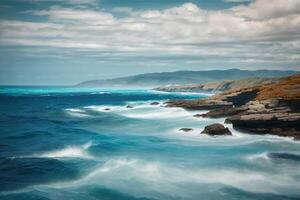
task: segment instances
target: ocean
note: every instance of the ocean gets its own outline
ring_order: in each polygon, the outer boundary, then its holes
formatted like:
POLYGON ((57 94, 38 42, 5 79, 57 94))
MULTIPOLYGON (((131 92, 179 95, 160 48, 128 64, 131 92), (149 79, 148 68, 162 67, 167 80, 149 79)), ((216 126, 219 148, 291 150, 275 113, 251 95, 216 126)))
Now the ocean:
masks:
POLYGON ((227 124, 234 136, 211 137, 199 134, 205 126, 216 122, 223 123, 224 119, 212 119, 196 118, 192 116, 206 111, 187 111, 181 108, 165 108, 163 102, 172 99, 185 99, 206 98, 208 94, 171 93, 142 89, 110 89, 59 87, 0 87, 0 200, 69 200, 185 200, 264 199, 300 199, 300 143, 291 139, 268 135, 263 136, 247 134, 233 129, 227 124), (180 128, 194 128, 189 132, 178 131, 180 128), (154 102, 159 102, 158 106, 150 104, 154 102))

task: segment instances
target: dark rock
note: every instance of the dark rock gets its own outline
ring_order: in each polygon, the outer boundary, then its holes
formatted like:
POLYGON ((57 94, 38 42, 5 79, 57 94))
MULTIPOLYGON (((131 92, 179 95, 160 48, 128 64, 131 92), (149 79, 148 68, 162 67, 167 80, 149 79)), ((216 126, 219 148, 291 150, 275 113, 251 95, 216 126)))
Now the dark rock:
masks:
POLYGON ((226 118, 224 122, 226 124, 231 124, 232 123, 230 119, 231 118, 226 118))
POLYGON ((296 139, 300 139, 300 113, 277 112, 273 110, 269 112, 253 113, 245 113, 241 115, 238 115, 227 118, 226 121, 232 123, 233 127, 237 129, 247 131, 248 133, 259 134, 272 134, 282 136, 286 136, 293 137, 296 139))
POLYGON ((207 105, 202 105, 194 106, 182 107, 188 110, 209 110, 223 108, 231 108, 232 106, 233 105, 217 104, 205 104, 207 105))
POLYGON ((206 113, 201 115, 202 117, 209 118, 217 118, 229 116, 236 115, 249 109, 246 107, 241 107, 235 108, 237 107, 232 107, 230 108, 225 108, 215 109, 210 111, 206 113))
POLYGON ((240 106, 244 105, 250 101, 254 100, 257 95, 258 91, 259 90, 249 90, 251 91, 247 91, 239 93, 238 93, 235 95, 226 97, 226 101, 229 102, 230 102, 235 106, 240 106))
POLYGON ((166 102, 167 105, 165 106, 170 107, 181 107, 188 110, 209 110, 223 108, 231 108, 232 106, 233 105, 229 102, 224 101, 220 99, 212 99, 214 100, 206 99, 202 99, 200 100, 174 100, 166 102))
POLYGON ((202 114, 197 114, 193 115, 193 117, 199 118, 202 117, 202 114))
POLYGON ((178 130, 181 131, 188 132, 194 130, 191 128, 182 128, 178 130))
POLYGON ((106 108, 103 110, 107 111, 112 110, 110 108, 106 108))
POLYGON ((280 102, 281 104, 285 104, 287 107, 291 109, 291 112, 298 113, 300 113, 300 99, 295 99, 293 100, 281 100, 280 102))
POLYGON ((214 124, 213 124, 206 126, 204 130, 200 133, 202 134, 206 134, 211 136, 228 135, 232 135, 232 134, 229 129, 225 127, 221 124, 216 123, 214 124))
POLYGON ((126 108, 133 108, 133 106, 129 105, 127 105, 126 108))
POLYGON ((154 102, 150 103, 150 105, 159 105, 161 103, 157 102, 154 102))

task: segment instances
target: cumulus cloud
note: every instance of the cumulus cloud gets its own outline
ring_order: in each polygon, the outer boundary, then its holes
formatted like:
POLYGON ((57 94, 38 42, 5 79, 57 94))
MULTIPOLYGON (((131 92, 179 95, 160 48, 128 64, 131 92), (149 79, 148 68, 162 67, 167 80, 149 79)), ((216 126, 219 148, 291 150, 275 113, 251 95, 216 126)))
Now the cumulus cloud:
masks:
MULTIPOLYGON (((110 52, 110 56, 131 56, 132 54, 142 56, 159 56, 164 55, 177 57, 192 56, 201 59, 239 60, 253 62, 260 60, 284 62, 299 62, 300 38, 300 0, 257 0, 247 5, 238 6, 224 10, 205 10, 193 3, 186 3, 180 6, 159 10, 145 10, 139 11, 126 7, 113 8, 111 12, 97 9, 83 9, 54 6, 46 10, 28 11, 29 15, 47 17, 47 22, 32 22, 4 20, 0 21, 1 32, 0 43, 7 45, 38 46, 44 47, 69 48, 78 51, 90 51, 97 55, 101 52, 110 52), (115 17, 113 12, 128 13, 123 17, 115 17)), ((71 0, 75 2, 80 0, 71 0)))
POLYGON ((99 11, 85 10, 80 9, 64 8, 56 6, 54 6, 48 10, 34 11, 30 11, 32 14, 40 16, 48 16, 49 21, 53 23, 60 24, 77 24, 81 25, 90 24, 96 25, 105 24, 110 24, 114 22, 114 17, 109 13, 99 11))
POLYGON ((233 9, 238 15, 254 20, 260 20, 276 18, 285 17, 292 15, 295 15, 299 17, 300 11, 300 1, 298 0, 270 0, 272 1, 264 0, 256 0, 248 6, 241 6, 234 9, 233 9))

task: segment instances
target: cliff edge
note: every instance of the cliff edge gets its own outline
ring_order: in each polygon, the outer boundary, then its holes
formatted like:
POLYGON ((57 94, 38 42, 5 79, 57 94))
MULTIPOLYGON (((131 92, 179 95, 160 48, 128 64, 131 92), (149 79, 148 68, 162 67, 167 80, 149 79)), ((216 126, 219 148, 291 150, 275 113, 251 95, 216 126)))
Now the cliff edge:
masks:
POLYGON ((205 99, 172 101, 166 102, 166 106, 177 107, 181 107, 192 110, 209 110, 208 113, 201 115, 196 115, 196 117, 207 117, 211 118, 226 117, 225 123, 231 123, 234 128, 242 130, 252 134, 271 134, 292 137, 298 141, 300 138, 300 74, 294 75, 282 78, 275 82, 258 86, 235 89, 220 93, 205 99))

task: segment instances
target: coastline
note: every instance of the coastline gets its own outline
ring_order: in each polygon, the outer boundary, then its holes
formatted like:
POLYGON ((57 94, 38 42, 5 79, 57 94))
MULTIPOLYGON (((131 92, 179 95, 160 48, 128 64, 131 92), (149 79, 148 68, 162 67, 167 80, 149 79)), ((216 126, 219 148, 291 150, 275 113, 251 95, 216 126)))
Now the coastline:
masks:
POLYGON ((195 117, 212 118, 218 118, 225 117, 225 123, 232 124, 233 128, 243 131, 249 134, 254 134, 263 135, 268 134, 294 138, 296 140, 300 139, 300 111, 299 107, 300 99, 299 85, 300 81, 300 75, 299 74, 280 79, 278 82, 264 85, 238 89, 216 94, 205 99, 193 100, 176 100, 166 102, 166 106, 171 107, 180 107, 189 110, 208 110, 208 112, 204 114, 195 115, 195 117))

